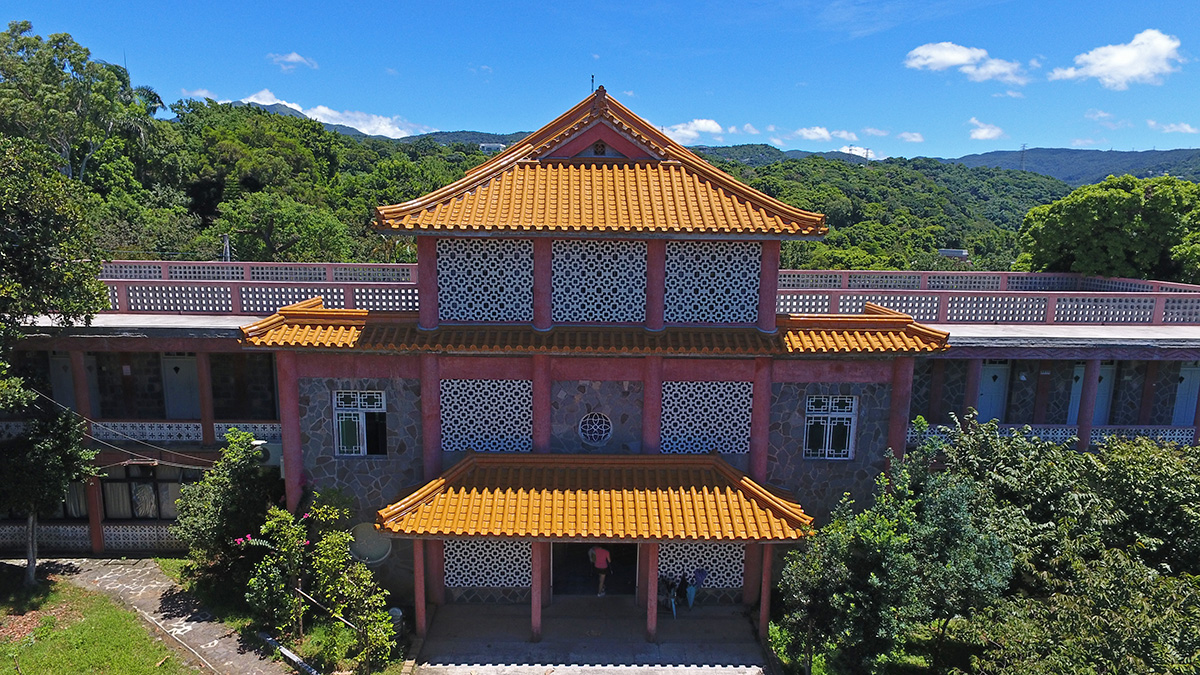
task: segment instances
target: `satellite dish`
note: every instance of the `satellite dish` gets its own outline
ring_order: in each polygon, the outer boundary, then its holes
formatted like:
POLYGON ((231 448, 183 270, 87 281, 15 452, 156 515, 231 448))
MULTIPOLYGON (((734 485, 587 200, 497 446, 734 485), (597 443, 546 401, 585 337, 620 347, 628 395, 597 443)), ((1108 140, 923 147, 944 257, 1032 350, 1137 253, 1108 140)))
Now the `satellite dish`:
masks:
POLYGON ((363 522, 354 526, 351 531, 353 539, 350 545, 350 553, 356 559, 368 565, 380 564, 390 554, 392 546, 391 539, 380 534, 372 522, 363 522))

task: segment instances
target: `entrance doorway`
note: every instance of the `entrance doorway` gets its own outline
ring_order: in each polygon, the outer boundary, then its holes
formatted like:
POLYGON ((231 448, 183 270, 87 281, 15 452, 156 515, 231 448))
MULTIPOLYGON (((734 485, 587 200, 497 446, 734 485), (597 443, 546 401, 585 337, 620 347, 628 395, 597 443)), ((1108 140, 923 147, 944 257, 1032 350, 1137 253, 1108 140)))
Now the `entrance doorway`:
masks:
MULTIPOLYGON (((597 543, 578 542, 552 544, 552 575, 554 595, 596 595, 598 580, 588 555, 588 550, 597 543)), ((636 592, 637 572, 637 544, 603 543, 611 555, 610 571, 606 579, 606 595, 632 595, 636 592)))

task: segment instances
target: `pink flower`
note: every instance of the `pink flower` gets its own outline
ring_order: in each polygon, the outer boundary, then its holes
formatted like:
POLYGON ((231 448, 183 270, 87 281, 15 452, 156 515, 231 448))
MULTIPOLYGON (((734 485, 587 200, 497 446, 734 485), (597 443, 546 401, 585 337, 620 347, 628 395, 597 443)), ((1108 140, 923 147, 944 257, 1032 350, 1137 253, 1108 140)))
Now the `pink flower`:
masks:
POLYGON ((306 539, 304 542, 304 546, 305 544, 306 546, 310 544, 309 540, 306 539))
POLYGON ((235 539, 235 543, 238 545, 242 545, 246 542, 243 538, 239 537, 240 538, 235 539))
POLYGON ((311 513, 306 513, 301 517, 301 521, 302 520, 309 518, 311 515, 311 513))

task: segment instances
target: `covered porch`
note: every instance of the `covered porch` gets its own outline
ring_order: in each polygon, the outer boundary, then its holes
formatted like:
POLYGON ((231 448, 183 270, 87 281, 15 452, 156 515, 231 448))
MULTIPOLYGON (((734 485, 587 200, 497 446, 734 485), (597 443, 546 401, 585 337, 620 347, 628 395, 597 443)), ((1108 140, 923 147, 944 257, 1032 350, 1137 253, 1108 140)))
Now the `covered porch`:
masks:
POLYGON ((553 590, 553 543, 603 544, 635 550, 634 594, 591 600, 613 600, 643 615, 645 640, 658 642, 660 609, 659 578, 662 574, 691 576, 699 567, 713 573, 706 585, 750 606, 757 602, 759 632, 765 636, 770 607, 772 544, 796 540, 810 533, 812 520, 787 494, 759 485, 715 455, 656 455, 558 456, 472 453, 469 457, 407 497, 379 511, 377 526, 383 534, 414 540, 415 631, 424 638, 428 629, 427 604, 445 606, 449 594, 462 601, 462 585, 479 584, 472 601, 528 604, 529 639, 542 640, 545 609, 558 601, 553 590))

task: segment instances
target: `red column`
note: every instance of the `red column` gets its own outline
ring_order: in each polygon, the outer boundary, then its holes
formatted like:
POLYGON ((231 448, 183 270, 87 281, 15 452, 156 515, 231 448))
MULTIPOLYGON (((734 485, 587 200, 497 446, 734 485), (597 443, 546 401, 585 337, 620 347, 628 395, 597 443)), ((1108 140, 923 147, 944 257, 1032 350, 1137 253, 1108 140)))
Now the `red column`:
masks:
POLYGON ((95 554, 104 553, 103 524, 103 500, 100 479, 93 476, 88 479, 86 485, 86 492, 91 550, 95 554))
POLYGON ((772 544, 764 543, 762 547, 762 572, 760 588, 760 603, 758 627, 760 639, 764 639, 768 634, 768 626, 770 615, 770 600, 772 580, 771 570, 774 551, 772 544))
POLYGON ((961 408, 961 413, 965 414, 968 409, 976 409, 978 402, 983 360, 981 359, 970 359, 967 363, 966 386, 965 399, 962 403, 961 408))
POLYGON ((552 240, 548 238, 538 238, 533 240, 534 271, 533 290, 534 328, 538 330, 549 330, 552 326, 552 240))
POLYGON ((303 455, 301 441, 298 388, 295 353, 288 351, 279 351, 276 355, 277 393, 279 405, 282 439, 282 453, 287 507, 289 511, 295 511, 301 499, 303 487, 303 455))
POLYGON ((1137 423, 1140 425, 1150 425, 1153 416, 1154 395, 1159 373, 1159 362, 1154 360, 1146 361, 1146 369, 1141 398, 1137 423))
POLYGON ((532 382, 532 412, 533 434, 533 453, 550 453, 551 433, 551 394, 552 384, 550 356, 545 354, 534 354, 532 358, 533 377, 532 382))
POLYGON ((210 446, 216 444, 214 425, 213 392, 211 374, 211 364, 209 352, 196 352, 196 359, 197 377, 199 392, 200 418, 202 436, 202 444, 210 446))
POLYGON ((1081 452, 1086 451, 1090 444, 1099 379, 1100 359, 1090 359, 1085 362, 1084 380, 1082 386, 1077 419, 1077 450, 1081 452))
POLYGON ((753 385, 752 399, 749 473, 751 478, 760 483, 765 483, 768 477, 769 457, 769 437, 770 409, 772 397, 772 359, 768 357, 755 358, 755 369, 753 385))
POLYGON ((760 330, 773 334, 776 330, 778 279, 781 245, 779 241, 763 241, 761 245, 761 263, 759 287, 758 319, 757 324, 760 330))
POLYGON ((1051 374, 1053 370, 1053 362, 1045 360, 1038 361, 1038 371, 1034 405, 1033 424, 1045 424, 1051 388, 1051 374))
POLYGON ((660 453, 661 433, 662 393, 663 363, 661 356, 654 355, 645 357, 644 365, 643 388, 643 431, 642 454, 656 454, 660 453))
POLYGON ((426 586, 429 602, 439 606, 445 604, 445 553, 443 540, 429 540, 425 543, 426 555, 426 586))
MULTIPOLYGON (((93 408, 93 403, 90 399, 90 392, 86 369, 85 352, 73 350, 69 352, 72 375, 72 382, 75 400, 75 411, 84 416, 90 418, 99 416, 93 408)), ((91 434, 90 423, 86 425, 85 432, 91 434)))
POLYGON ((747 609, 753 606, 754 599, 758 595, 761 584, 762 545, 756 542, 747 542, 744 549, 743 574, 743 586, 742 593, 743 603, 747 609))
POLYGON ((928 421, 932 426, 945 422, 944 409, 944 393, 945 359, 932 359, 931 364, 931 371, 930 388, 928 408, 926 413, 928 421))
POLYGON ((650 330, 657 331, 664 329, 665 295, 665 276, 666 244, 665 240, 649 240, 647 244, 646 301, 646 327, 650 330))
POLYGON ((657 595, 658 573, 659 546, 657 542, 643 544, 647 549, 647 563, 645 571, 646 589, 646 607, 647 611, 646 640, 650 642, 655 642, 657 638, 657 624, 658 604, 657 595))
POLYGON ((437 329, 439 313, 438 303, 436 238, 428 236, 418 236, 417 241, 417 252, 418 256, 417 279, 419 302, 419 327, 423 329, 437 329))
POLYGON ((424 476, 425 480, 431 480, 440 475, 442 466, 440 416, 440 374, 439 357, 435 354, 423 354, 420 359, 422 429, 424 476))
POLYGON ((414 568, 414 603, 415 615, 414 620, 417 637, 424 638, 427 632, 426 613, 426 593, 424 541, 416 538, 413 542, 414 568))
POLYGON ((532 576, 531 583, 531 642, 540 642, 542 635, 542 616, 544 573, 542 558, 545 554, 544 547, 549 545, 545 542, 532 542, 531 553, 532 576))
POLYGON ((642 544, 637 546, 637 568, 638 580, 635 597, 635 605, 645 606, 648 587, 648 578, 645 572, 649 568, 648 545, 642 544))
POLYGON ((893 360, 892 369, 888 437, 888 443, 898 461, 903 459, 906 449, 907 430, 910 415, 914 361, 913 357, 900 357, 893 360))

